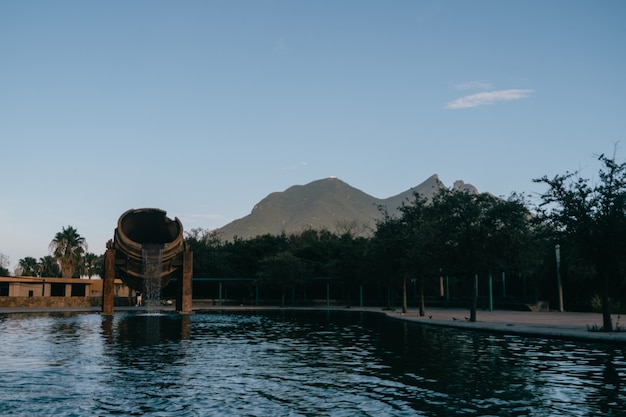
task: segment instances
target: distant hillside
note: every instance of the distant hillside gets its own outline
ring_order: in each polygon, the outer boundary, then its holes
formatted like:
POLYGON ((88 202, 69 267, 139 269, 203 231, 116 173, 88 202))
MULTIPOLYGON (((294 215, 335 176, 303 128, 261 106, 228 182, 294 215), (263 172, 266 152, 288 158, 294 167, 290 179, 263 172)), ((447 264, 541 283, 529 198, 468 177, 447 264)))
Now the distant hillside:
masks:
MULTIPOLYGON (((381 217, 380 206, 385 206, 390 214, 395 214, 402 203, 412 201, 415 191, 429 200, 443 186, 436 173, 419 185, 397 195, 384 199, 379 199, 365 193, 334 177, 318 180, 305 185, 293 186, 282 192, 275 192, 270 194, 254 206, 250 214, 232 222, 217 230, 224 241, 231 241, 236 237, 246 239, 265 234, 297 233, 306 229, 326 229, 333 232, 344 232, 349 230, 358 235, 366 236, 371 234, 374 229, 376 220, 381 217)), ((476 191, 474 187, 458 180, 453 187, 476 191)))

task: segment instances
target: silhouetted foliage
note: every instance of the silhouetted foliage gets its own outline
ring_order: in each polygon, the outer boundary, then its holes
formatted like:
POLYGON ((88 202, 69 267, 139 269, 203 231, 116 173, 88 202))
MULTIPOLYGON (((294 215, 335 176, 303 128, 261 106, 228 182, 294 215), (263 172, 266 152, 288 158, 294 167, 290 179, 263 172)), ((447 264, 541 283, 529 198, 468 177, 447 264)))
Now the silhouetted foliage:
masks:
POLYGON ((4 253, 0 253, 0 275, 9 275, 9 269, 10 263, 9 258, 8 256, 3 254, 4 253))
POLYGON ((76 229, 71 226, 62 227, 62 231, 57 233, 49 245, 53 257, 59 262, 61 269, 62 277, 66 278, 77 277, 79 272, 77 268, 81 264, 82 258, 87 249, 87 245, 85 239, 78 233, 76 229))
POLYGON ((561 244, 572 275, 584 280, 592 280, 596 289, 602 293, 603 317, 603 329, 610 332, 613 328, 609 306, 609 294, 613 285, 622 283, 626 259, 626 163, 617 163, 615 157, 609 158, 603 154, 598 158, 603 165, 599 171, 599 182, 595 183, 588 179, 580 177, 578 172, 568 173, 550 178, 545 176, 534 181, 546 184, 549 188, 541 197, 542 201, 539 212, 543 220, 551 227, 555 241, 561 244))
POLYGON ((61 277, 61 270, 59 264, 52 256, 48 255, 40 258, 39 262, 41 269, 41 275, 39 276, 46 277, 61 277))
MULTIPOLYGON (((435 290, 433 277, 439 281, 438 297, 442 297, 443 277, 450 277, 457 293, 456 300, 469 299, 470 319, 476 320, 478 290, 475 284, 482 279, 507 275, 509 285, 514 287, 519 301, 527 296, 528 284, 536 301, 554 294, 555 278, 554 244, 560 241, 565 269, 571 279, 568 291, 574 292, 590 306, 592 284, 603 291, 603 306, 607 306, 608 292, 622 294, 626 255, 625 249, 626 166, 601 155, 603 165, 596 186, 572 173, 535 180, 549 185, 549 190, 541 196, 543 203, 533 215, 523 195, 513 194, 507 198, 499 198, 489 194, 443 188, 428 203, 418 195, 401 206, 393 217, 384 212, 371 237, 356 237, 348 227, 341 235, 324 230, 308 229, 288 235, 262 235, 251 239, 222 242, 216 233, 195 229, 187 234, 186 242, 194 253, 194 276, 245 278, 257 277, 259 286, 280 289, 283 297, 287 288, 302 288, 305 295, 307 286, 317 285, 316 296, 320 296, 320 285, 307 279, 311 277, 332 278, 328 282, 341 283, 346 298, 352 297, 353 289, 367 287, 370 296, 381 302, 385 294, 387 308, 398 301, 398 289, 402 294, 402 309, 407 309, 407 282, 411 282, 419 293, 420 314, 424 314, 425 292, 435 290)), ((605 328, 611 328, 607 320, 605 328)))
POLYGON ((262 258, 259 263, 259 271, 257 275, 263 285, 279 288, 281 293, 281 306, 285 307, 285 296, 287 289, 304 284, 311 275, 308 267, 302 260, 290 252, 286 251, 262 258))
POLYGON ((97 255, 93 253, 87 252, 82 258, 82 264, 80 270, 80 274, 89 278, 96 276, 104 277, 104 255, 97 255))
POLYGON ((26 257, 19 260, 18 265, 21 271, 21 276, 38 276, 40 272, 40 267, 36 259, 32 257, 26 257))
POLYGON ((234 271, 230 264, 231 254, 227 249, 227 245, 223 244, 218 236, 215 232, 197 228, 186 232, 185 240, 189 248, 193 253, 193 267, 194 275, 198 277, 224 277, 235 276, 234 271))

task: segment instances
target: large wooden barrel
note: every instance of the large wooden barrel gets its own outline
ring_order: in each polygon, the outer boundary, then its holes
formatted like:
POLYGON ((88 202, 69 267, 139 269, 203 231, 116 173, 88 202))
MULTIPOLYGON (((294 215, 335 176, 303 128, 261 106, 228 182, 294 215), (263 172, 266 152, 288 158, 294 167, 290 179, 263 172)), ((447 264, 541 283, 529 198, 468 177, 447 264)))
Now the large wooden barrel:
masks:
MULTIPOLYGON (((117 252, 116 259, 116 264, 122 273, 121 277, 124 282, 132 288, 140 290, 144 289, 146 255, 154 257, 154 249, 158 250, 161 265, 158 272, 162 287, 167 285, 172 275, 181 264, 181 254, 184 250, 183 229, 182 224, 177 217, 173 220, 167 217, 165 211, 154 208, 130 209, 120 216, 114 235, 114 244, 117 252)), ((153 258, 147 260, 154 262, 153 258)))

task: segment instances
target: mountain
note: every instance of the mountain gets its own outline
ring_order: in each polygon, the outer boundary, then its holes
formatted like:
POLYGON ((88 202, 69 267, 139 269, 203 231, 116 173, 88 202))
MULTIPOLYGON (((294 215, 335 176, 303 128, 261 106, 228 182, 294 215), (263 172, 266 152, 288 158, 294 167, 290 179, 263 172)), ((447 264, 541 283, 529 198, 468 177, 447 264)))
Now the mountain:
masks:
MULTIPOLYGON (((335 177, 318 180, 305 185, 295 185, 284 191, 272 193, 256 204, 249 215, 228 224, 216 231, 224 241, 232 241, 235 237, 246 239, 265 234, 297 233, 307 229, 326 229, 333 232, 343 232, 350 231, 355 234, 365 236, 370 235, 375 227, 376 220, 382 217, 379 207, 386 207, 389 214, 396 214, 403 202, 411 202, 416 192, 428 200, 441 188, 445 187, 435 173, 421 184, 397 195, 382 199, 371 196, 335 177)), ((472 185, 457 181, 454 185, 454 189, 462 189, 472 192, 478 192, 472 185)))

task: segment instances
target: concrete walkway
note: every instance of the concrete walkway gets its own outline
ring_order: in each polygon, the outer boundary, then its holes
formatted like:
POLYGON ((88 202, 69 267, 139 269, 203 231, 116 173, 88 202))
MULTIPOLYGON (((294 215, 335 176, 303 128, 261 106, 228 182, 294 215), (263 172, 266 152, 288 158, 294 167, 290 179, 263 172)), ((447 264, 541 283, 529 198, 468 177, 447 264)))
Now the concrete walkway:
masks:
MULTIPOLYGON (((350 308, 330 307, 334 311, 364 311, 385 314, 391 318, 403 320, 430 326, 440 326, 453 327, 462 329, 504 334, 516 334, 534 337, 557 338, 595 342, 622 343, 626 345, 626 317, 622 318, 618 315, 612 315, 614 329, 620 328, 621 331, 608 332, 590 331, 590 329, 601 328, 603 322, 601 313, 543 312, 527 312, 503 310, 487 311, 477 310, 477 322, 468 322, 469 310, 463 309, 427 308, 425 317, 419 317, 417 309, 410 309, 405 315, 399 310, 385 310, 379 307, 354 307, 350 308)), ((100 312, 100 307, 50 307, 48 308, 0 308, 0 314, 19 313, 60 312, 100 312)), ((193 309, 197 312, 209 311, 274 310, 280 310, 280 307, 234 306, 208 306, 204 304, 197 305, 193 304, 193 309)), ((144 307, 116 307, 115 312, 142 311, 144 307)), ((325 306, 315 308, 298 308, 298 310, 326 310, 325 306)), ((162 309, 168 311, 174 311, 173 307, 168 306, 162 309)))
POLYGON ((616 343, 626 343, 626 318, 621 322, 619 315, 612 315, 613 329, 620 327, 621 331, 608 332, 589 331, 601 328, 603 323, 602 314, 598 313, 548 312, 529 312, 502 310, 488 311, 477 310, 477 322, 468 322, 469 310, 459 309, 427 308, 425 317, 419 317, 416 310, 411 309, 408 313, 403 314, 399 311, 385 311, 387 316, 427 325, 431 325, 461 328, 467 330, 478 330, 488 332, 510 334, 517 334, 534 337, 555 338, 616 343))

